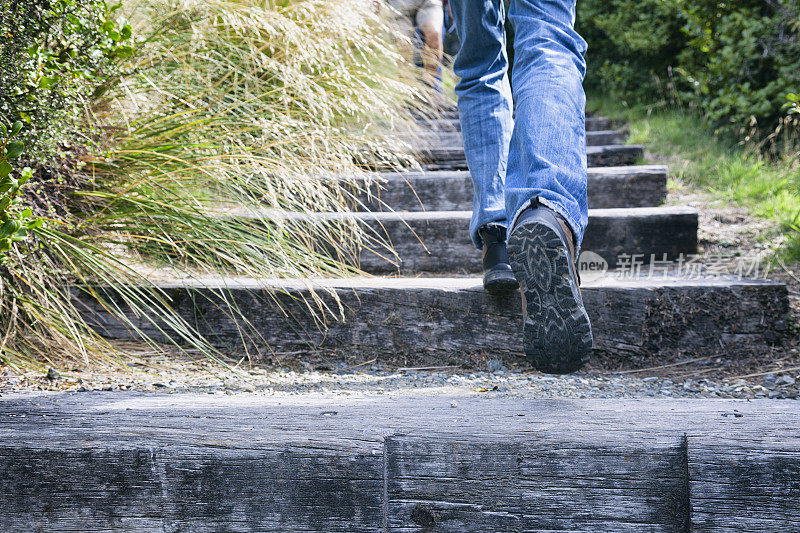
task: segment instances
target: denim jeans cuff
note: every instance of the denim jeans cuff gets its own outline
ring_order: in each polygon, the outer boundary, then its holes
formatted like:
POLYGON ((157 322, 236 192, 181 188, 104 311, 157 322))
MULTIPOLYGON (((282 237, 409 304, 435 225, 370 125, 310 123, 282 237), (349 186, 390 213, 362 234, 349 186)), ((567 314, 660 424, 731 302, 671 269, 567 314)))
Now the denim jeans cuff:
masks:
POLYGON ((491 226, 497 226, 502 227, 508 229, 507 221, 503 220, 501 221, 491 221, 484 224, 475 229, 474 235, 472 237, 473 242, 478 250, 482 250, 483 246, 483 243, 480 237, 480 229, 484 227, 491 226))

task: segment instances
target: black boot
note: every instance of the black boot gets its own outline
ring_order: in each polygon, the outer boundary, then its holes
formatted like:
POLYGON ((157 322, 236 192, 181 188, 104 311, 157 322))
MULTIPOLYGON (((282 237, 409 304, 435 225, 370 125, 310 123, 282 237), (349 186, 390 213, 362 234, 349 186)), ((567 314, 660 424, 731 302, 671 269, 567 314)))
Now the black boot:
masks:
POLYGON ((516 290, 519 285, 512 270, 506 248, 506 229, 500 225, 485 225, 479 229, 479 234, 483 242, 483 266, 484 270, 483 285, 487 291, 494 294, 510 292, 516 290))
POLYGON ((582 367, 588 360, 592 350, 593 341, 590 321, 581 298, 572 231, 564 220, 551 209, 543 205, 534 205, 521 213, 508 239, 508 252, 522 293, 524 324, 523 332, 525 353, 534 367, 543 372, 558 374, 571 373, 582 367))

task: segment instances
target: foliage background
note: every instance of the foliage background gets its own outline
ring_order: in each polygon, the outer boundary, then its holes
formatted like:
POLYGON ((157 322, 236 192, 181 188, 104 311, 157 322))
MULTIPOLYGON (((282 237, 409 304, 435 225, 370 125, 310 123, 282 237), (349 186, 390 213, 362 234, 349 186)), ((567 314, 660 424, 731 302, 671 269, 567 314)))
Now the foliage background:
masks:
POLYGON ((718 131, 742 137, 752 132, 769 133, 777 127, 783 115, 781 108, 788 93, 796 92, 800 84, 800 37, 800 7, 796 0, 745 0, 729 1, 707 0, 583 0, 578 2, 578 29, 590 45, 587 57, 590 66, 586 82, 589 91, 631 104, 679 104, 706 117, 718 131))

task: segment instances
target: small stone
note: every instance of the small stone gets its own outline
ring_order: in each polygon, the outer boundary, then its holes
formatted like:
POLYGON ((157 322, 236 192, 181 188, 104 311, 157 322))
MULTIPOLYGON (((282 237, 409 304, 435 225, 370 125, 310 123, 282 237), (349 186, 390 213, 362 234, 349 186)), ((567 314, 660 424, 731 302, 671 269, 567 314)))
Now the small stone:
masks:
POLYGON ((782 375, 775 382, 777 386, 789 386, 794 385, 796 380, 790 376, 788 375, 782 375))
POLYGON ((47 379, 52 381, 53 380, 59 379, 62 377, 60 373, 51 367, 48 367, 47 373, 46 376, 47 379))
POLYGON ((85 392, 89 389, 85 388, 87 387, 81 386, 77 389, 77 392, 85 392))
POLYGON ((501 371, 507 370, 502 361, 497 359, 487 361, 486 366, 488 372, 492 372, 501 371))
POLYGON ((151 385, 155 388, 165 388, 166 386, 165 384, 158 382, 156 382, 151 385))
POLYGON ((249 393, 255 392, 256 389, 255 386, 254 386, 250 384, 245 384, 240 388, 246 392, 251 392, 249 393))
POLYGON ((659 378, 655 376, 651 376, 643 379, 641 380, 645 383, 650 383, 658 381, 659 378))
POLYGON ((226 395, 233 395, 233 391, 229 389, 226 389, 225 392, 226 395))
POLYGON ((458 405, 457 401, 453 400, 450 405, 452 409, 458 407, 458 405))

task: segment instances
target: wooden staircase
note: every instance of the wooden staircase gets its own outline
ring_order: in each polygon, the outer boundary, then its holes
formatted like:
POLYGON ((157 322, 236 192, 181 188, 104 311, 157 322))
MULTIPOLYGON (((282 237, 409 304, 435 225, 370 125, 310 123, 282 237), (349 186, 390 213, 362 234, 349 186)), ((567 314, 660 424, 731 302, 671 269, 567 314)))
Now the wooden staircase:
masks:
MULTIPOLYGON (((324 350, 346 357, 372 356, 412 364, 435 361, 467 365, 488 357, 524 365, 521 343, 521 310, 519 293, 499 298, 484 293, 480 279, 480 254, 471 243, 467 231, 472 200, 472 186, 460 142, 459 122, 452 117, 429 122, 422 172, 377 174, 349 213, 322 213, 307 218, 310 225, 318 218, 355 220, 391 244, 397 255, 365 249, 356 254, 359 268, 378 277, 315 280, 305 283, 284 280, 212 279, 162 284, 174 298, 174 307, 221 349, 241 350, 243 337, 250 354, 324 350), (310 288, 325 289, 340 298, 344 320, 321 323, 302 300, 310 295, 310 288), (245 333, 226 308, 233 301, 249 322, 245 333), (284 311, 276 310, 276 300, 284 311)), ((787 331, 788 299, 784 284, 765 280, 701 275, 663 268, 663 261, 679 262, 697 250, 697 211, 688 207, 661 206, 666 196, 667 167, 641 164, 643 147, 623 145, 618 123, 592 116, 586 120, 590 138, 615 143, 589 147, 589 223, 582 249, 601 256, 610 269, 603 275, 587 277, 582 290, 593 325, 596 355, 677 357, 763 353, 781 341, 787 331), (648 269, 652 259, 662 267, 659 271, 648 269)), ((131 333, 108 314, 102 305, 85 296, 79 296, 91 322, 111 338, 128 338, 131 333)), ((141 330, 159 339, 160 332, 145 320, 138 320, 141 330)), ((258 213, 234 212, 227 214, 261 220, 258 213)), ((321 298, 336 309, 334 299, 323 290, 321 298)))

